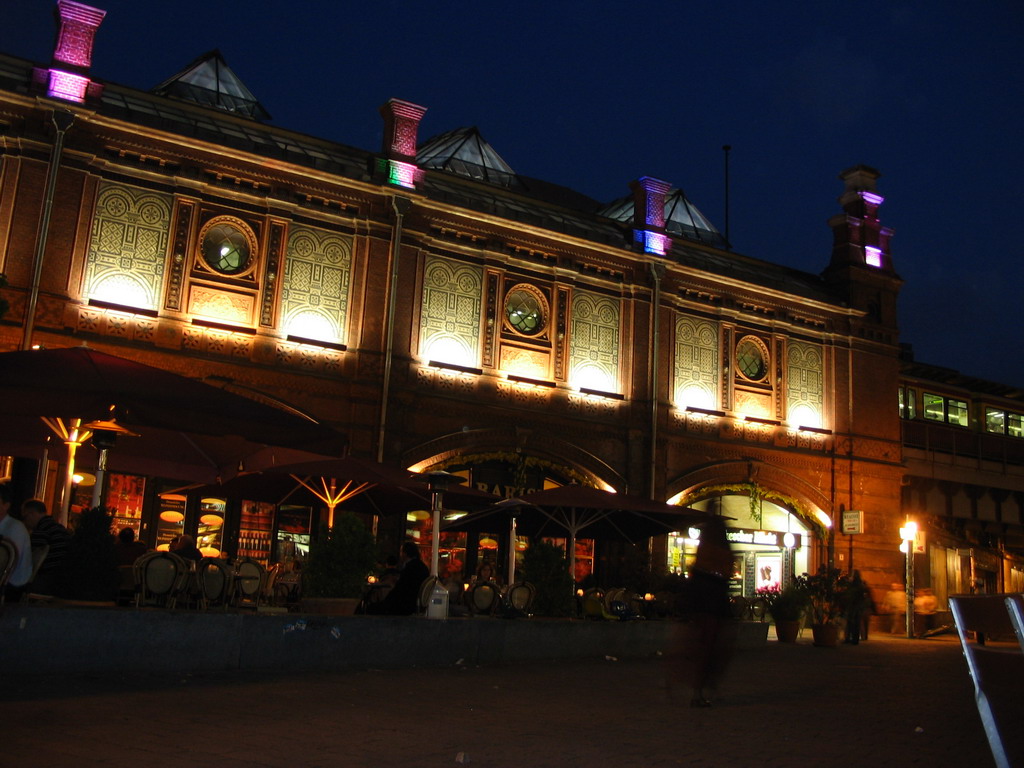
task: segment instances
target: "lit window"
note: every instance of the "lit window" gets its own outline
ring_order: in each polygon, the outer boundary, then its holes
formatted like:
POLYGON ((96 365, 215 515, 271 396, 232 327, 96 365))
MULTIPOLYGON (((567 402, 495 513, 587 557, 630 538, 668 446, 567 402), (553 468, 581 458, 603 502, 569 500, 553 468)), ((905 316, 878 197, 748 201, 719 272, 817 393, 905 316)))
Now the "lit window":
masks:
POLYGON ((511 328, 525 336, 535 336, 544 330, 546 324, 545 309, 545 302, 540 292, 531 286, 525 285, 517 285, 506 295, 505 308, 506 320, 511 328))
POLYGON ((985 419, 985 428, 988 433, 1003 434, 1006 432, 1006 414, 1004 411, 990 408, 986 408, 985 419))
POLYGON ((1021 438, 1019 437, 1024 437, 1024 415, 1015 413, 1009 413, 1007 420, 1007 433, 1011 436, 1021 438))
POLYGON ((255 239, 240 221, 227 219, 222 217, 207 224, 200 237, 200 248, 203 259, 212 270, 225 275, 235 275, 244 271, 249 267, 255 248, 255 239))
POLYGON ((916 393, 914 389, 901 387, 898 389, 899 395, 899 414, 901 418, 908 419, 915 419, 917 415, 916 412, 916 393))
POLYGON ((947 402, 947 422, 965 427, 969 425, 968 404, 964 401, 949 399, 947 402))
POLYGON ((764 380, 768 373, 768 354, 767 347, 758 339, 752 336, 745 336, 739 342, 736 349, 736 364, 739 371, 746 379, 756 382, 764 380))
POLYGON ((923 414, 926 419, 937 421, 945 421, 945 416, 944 407, 945 399, 941 396, 925 392, 923 395, 923 414))

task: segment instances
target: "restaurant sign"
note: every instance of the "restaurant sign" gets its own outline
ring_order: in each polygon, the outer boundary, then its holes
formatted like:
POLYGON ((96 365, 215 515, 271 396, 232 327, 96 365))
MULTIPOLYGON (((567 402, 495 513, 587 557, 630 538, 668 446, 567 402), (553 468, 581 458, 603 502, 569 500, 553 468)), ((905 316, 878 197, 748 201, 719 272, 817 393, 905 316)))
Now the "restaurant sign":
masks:
MULTIPOLYGON (((783 547, 787 543, 783 540, 788 535, 784 532, 731 528, 727 532, 727 538, 730 543, 779 547, 783 547)), ((793 548, 799 548, 801 543, 799 534, 791 534, 793 538, 793 548)))

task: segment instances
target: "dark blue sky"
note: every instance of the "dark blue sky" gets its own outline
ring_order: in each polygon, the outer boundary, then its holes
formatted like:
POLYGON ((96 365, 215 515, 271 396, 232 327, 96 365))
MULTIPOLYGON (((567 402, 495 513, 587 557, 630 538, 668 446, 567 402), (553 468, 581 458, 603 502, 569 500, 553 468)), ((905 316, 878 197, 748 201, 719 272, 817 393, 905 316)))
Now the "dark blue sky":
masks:
MULTIPOLYGON (((460 126, 474 125, 517 172, 569 186, 605 202, 627 194, 630 180, 648 174, 680 186, 717 227, 724 229, 723 144, 731 144, 730 234, 735 251, 816 273, 827 265, 832 241, 826 220, 839 211, 840 170, 861 162, 881 170, 882 221, 895 229, 891 254, 905 284, 901 298, 902 338, 913 345, 917 359, 990 380, 1024 386, 1024 248, 1016 231, 1022 163, 1024 6, 1019 0, 789 3, 563 0, 505 2, 297 0, 291 3, 253 0, 96 0, 109 13, 98 33, 93 76, 148 90, 203 53, 216 47, 274 117, 275 124, 367 149, 378 150, 382 125, 376 109, 391 96, 428 106, 420 139, 460 126)), ((52 0, 0 0, 0 50, 47 63, 53 43, 52 0)))

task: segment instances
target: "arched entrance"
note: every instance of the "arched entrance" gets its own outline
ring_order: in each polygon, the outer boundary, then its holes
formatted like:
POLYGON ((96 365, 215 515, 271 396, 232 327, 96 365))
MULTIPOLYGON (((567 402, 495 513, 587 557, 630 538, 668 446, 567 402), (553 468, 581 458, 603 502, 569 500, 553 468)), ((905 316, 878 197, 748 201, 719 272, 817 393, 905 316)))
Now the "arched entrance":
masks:
MULTIPOLYGON (((813 571, 815 546, 821 538, 818 530, 781 503, 758 495, 743 495, 725 488, 710 486, 702 490, 698 498, 683 499, 685 506, 722 515, 727 518, 727 531, 734 557, 733 571, 730 575, 730 590, 732 594, 753 597, 757 589, 784 585, 795 575, 813 571)), ((672 573, 685 573, 692 561, 699 541, 699 530, 675 532, 668 537, 666 558, 667 570, 672 573)))

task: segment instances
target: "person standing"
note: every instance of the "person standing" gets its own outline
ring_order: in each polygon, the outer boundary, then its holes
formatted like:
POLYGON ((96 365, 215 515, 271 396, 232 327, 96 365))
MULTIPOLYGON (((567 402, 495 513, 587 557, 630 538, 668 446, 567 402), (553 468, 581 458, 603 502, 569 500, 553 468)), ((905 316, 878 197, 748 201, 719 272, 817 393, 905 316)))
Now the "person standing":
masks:
POLYGON ((861 577, 859 570, 854 570, 849 583, 843 595, 845 626, 844 644, 859 644, 862 627, 862 620, 867 609, 867 605, 869 600, 867 588, 861 577))
POLYGON ((711 707, 710 694, 717 686, 731 658, 735 629, 728 587, 734 564, 724 521, 719 517, 714 517, 702 525, 698 547, 689 576, 687 607, 689 614, 689 632, 684 657, 687 663, 692 692, 691 707, 711 707))
POLYGON ((884 605, 886 613, 889 614, 891 622, 890 629, 890 634, 899 634, 906 630, 906 619, 907 597, 902 584, 897 582, 892 582, 890 589, 886 594, 884 605))
POLYGON ((9 484, 0 484, 0 537, 8 540, 13 544, 16 551, 15 563, 13 567, 5 589, 5 600, 11 602, 19 601, 31 577, 32 568, 31 547, 29 532, 23 523, 9 514, 12 501, 12 493, 9 484))
POLYGON ((70 552, 72 537, 69 531, 49 514, 45 502, 39 499, 28 499, 21 505, 21 517, 30 533, 31 547, 48 546, 48 551, 32 583, 31 591, 48 595, 61 595, 66 587, 70 564, 70 552))

